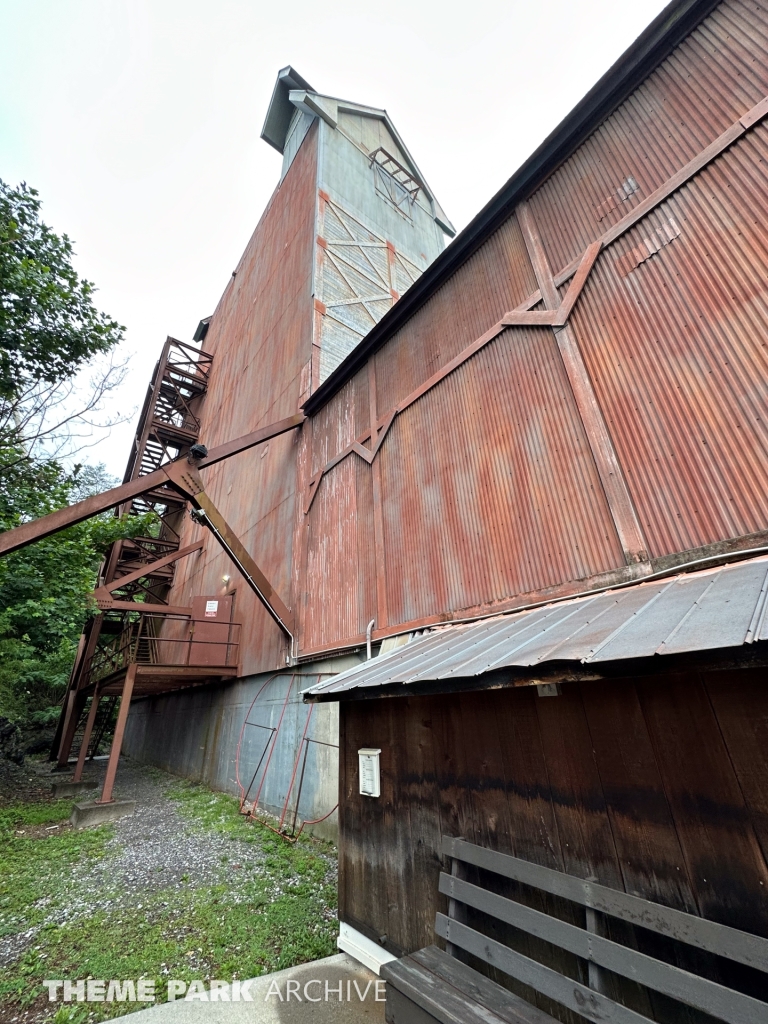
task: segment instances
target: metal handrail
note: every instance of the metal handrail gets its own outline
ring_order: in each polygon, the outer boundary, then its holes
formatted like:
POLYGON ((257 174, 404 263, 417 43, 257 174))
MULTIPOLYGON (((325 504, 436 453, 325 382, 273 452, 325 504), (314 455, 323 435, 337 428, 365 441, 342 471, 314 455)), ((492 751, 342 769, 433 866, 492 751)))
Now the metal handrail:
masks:
POLYGON ((240 623, 217 623, 228 628, 226 638, 206 640, 195 637, 195 622, 211 622, 177 614, 140 614, 137 620, 125 623, 122 632, 96 650, 84 667, 83 676, 89 685, 133 664, 149 666, 179 666, 221 668, 237 665, 240 642, 240 623), (188 627, 185 636, 170 636, 161 634, 163 627, 174 622, 188 627), (222 656, 212 659, 197 657, 192 661, 193 645, 198 649, 207 648, 222 656))

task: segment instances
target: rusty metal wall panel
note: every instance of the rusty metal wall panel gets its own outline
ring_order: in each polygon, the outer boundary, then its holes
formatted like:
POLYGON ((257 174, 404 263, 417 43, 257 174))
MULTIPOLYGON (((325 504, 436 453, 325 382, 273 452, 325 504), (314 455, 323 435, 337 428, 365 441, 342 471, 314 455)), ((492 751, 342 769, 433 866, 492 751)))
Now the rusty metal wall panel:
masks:
POLYGON ((661 555, 763 530, 768 523, 768 425, 765 413, 768 396, 768 297, 765 284, 768 273, 768 238, 763 217, 768 205, 768 128, 759 125, 602 255, 572 321, 623 466, 653 556, 661 555), (622 276, 621 257, 672 221, 681 233, 626 276, 622 276))
MULTIPOLYGON (((213 316, 205 343, 214 355, 214 367, 202 415, 201 439, 209 448, 296 412, 311 355, 312 335, 312 271, 314 250, 317 164, 316 127, 309 132, 280 187, 275 191, 213 316)), ((209 495, 287 605, 292 605, 292 562, 298 439, 294 431, 204 471, 209 495)), ((204 553, 190 557, 177 576, 171 600, 187 602, 197 593, 217 594, 236 587, 235 618, 242 623, 242 659, 244 672, 252 673, 285 663, 283 636, 211 536, 186 520, 182 539, 201 536, 205 542, 204 553)))
POLYGON ((517 327, 506 332, 398 418, 380 451, 385 533, 387 596, 390 625, 469 607, 489 605, 513 595, 534 592, 564 581, 582 579, 624 564, 619 545, 551 331, 517 327))
MULTIPOLYGON (((356 456, 346 459, 324 480, 305 522, 299 526, 307 531, 307 556, 300 582, 305 597, 302 603, 301 642, 302 649, 315 649, 330 644, 358 639, 375 613, 375 572, 371 468, 356 456)), ((312 475, 329 459, 367 428, 369 420, 367 373, 346 385, 333 408, 327 407, 307 424, 307 434, 311 437, 312 475)))
POLYGON ((303 623, 303 638, 308 648, 315 648, 338 639, 342 643, 360 635, 359 611, 360 591, 366 583, 358 568, 358 542, 361 531, 358 516, 355 460, 348 459, 339 465, 318 494, 314 508, 305 582, 309 597, 303 623))
POLYGON ((768 630, 764 615, 768 560, 765 556, 737 564, 635 585, 625 589, 572 599, 524 612, 491 617, 468 625, 455 625, 432 631, 384 657, 356 666, 311 688, 313 696, 392 684, 468 678, 504 667, 528 667, 545 663, 565 661, 588 664, 704 650, 738 647, 762 639, 768 630))
POLYGON ((377 405, 380 415, 394 406, 481 334, 505 312, 512 309, 537 287, 517 221, 513 215, 461 269, 459 273, 433 296, 375 358, 377 389, 377 405))
POLYGON ((588 244, 638 204, 768 93, 768 11, 764 6, 739 0, 730 0, 720 5, 532 196, 530 203, 554 272, 558 271, 581 253, 588 244), (602 204, 630 177, 634 178, 640 188, 600 218, 602 204))
POLYGON ((304 428, 311 437, 311 449, 312 453, 311 470, 312 477, 328 461, 349 444, 360 430, 356 397, 357 393, 353 382, 349 382, 337 395, 332 405, 328 405, 309 421, 304 428))
MULTIPOLYGON (((385 575, 388 628, 468 610, 491 610, 504 600, 590 579, 625 566, 591 452, 612 445, 652 559, 768 530, 768 428, 764 411, 768 394, 768 233, 764 217, 768 204, 768 127, 758 123, 730 145, 602 251, 572 311, 570 324, 585 364, 582 412, 597 405, 608 428, 605 436, 587 437, 550 328, 512 328, 499 335, 397 416, 378 454, 384 534, 374 563, 376 576, 385 575)), ((725 0, 532 196, 528 204, 555 274, 745 115, 768 91, 768 10, 725 0)), ((537 282, 514 214, 373 356, 378 417, 385 415, 537 289, 537 282)), ((360 417, 367 408, 365 370, 321 410, 313 430, 313 474, 363 432, 360 417)), ((339 525, 338 500, 317 504, 324 488, 338 487, 345 461, 359 463, 354 473, 345 467, 347 486, 370 471, 354 453, 324 476, 310 519, 314 544, 339 525)), ((327 600, 335 591, 316 574, 306 600, 327 600)), ((370 594, 376 584, 360 561, 356 597, 370 594)), ((330 622, 311 631, 312 646, 334 643, 330 622)))

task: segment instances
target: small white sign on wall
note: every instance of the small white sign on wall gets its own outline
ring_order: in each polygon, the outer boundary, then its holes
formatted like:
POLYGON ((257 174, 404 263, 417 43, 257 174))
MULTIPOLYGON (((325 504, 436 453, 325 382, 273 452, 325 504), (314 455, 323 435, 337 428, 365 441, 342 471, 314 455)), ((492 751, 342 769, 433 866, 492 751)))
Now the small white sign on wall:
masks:
POLYGON ((206 600, 205 617, 216 617, 217 615, 219 602, 216 600, 206 600))
POLYGON ((371 797, 380 797, 380 749, 363 748, 358 750, 359 762, 359 790, 360 794, 371 797))

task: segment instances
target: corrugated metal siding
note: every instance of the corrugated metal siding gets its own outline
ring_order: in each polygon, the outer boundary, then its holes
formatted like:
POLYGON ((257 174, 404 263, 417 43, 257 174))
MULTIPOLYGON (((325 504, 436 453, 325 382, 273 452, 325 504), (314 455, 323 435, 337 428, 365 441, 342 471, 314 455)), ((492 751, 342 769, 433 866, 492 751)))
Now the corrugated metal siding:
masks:
POLYGON ((398 417, 381 451, 389 621, 393 624, 500 600, 513 594, 530 592, 561 582, 591 576, 623 563, 620 548, 551 330, 517 329, 508 331, 398 417))
MULTIPOLYGON (((307 562, 299 585, 303 588, 302 647, 312 649, 338 641, 342 643, 363 635, 367 623, 375 614, 375 585, 373 515, 370 467, 354 456, 345 460, 324 478, 303 528, 308 531, 307 562)), ((333 411, 327 408, 306 425, 313 455, 312 474, 367 427, 369 419, 367 405, 367 382, 352 380, 345 386, 333 411)))
POLYGON ((652 555, 660 555, 758 531, 768 525, 768 423, 765 416, 768 397, 768 288, 768 245, 763 214, 768 207, 768 128, 759 125, 603 254, 576 309, 572 322, 629 484, 652 555), (681 235, 623 278, 616 261, 670 219, 679 227, 681 235))
MULTIPOLYGON (((205 344, 214 354, 211 381, 202 416, 201 439, 209 448, 296 412, 303 368, 310 360, 312 337, 312 279, 317 166, 316 125, 308 133, 280 187, 275 191, 213 316, 205 344)), ((291 605, 291 564, 295 510, 297 437, 291 432, 206 471, 206 486, 212 499, 286 603, 291 605)), ((265 670, 284 663, 283 638, 274 623, 210 535, 186 519, 181 544, 203 536, 205 551, 180 562, 171 602, 186 605, 194 595, 223 593, 230 586, 237 589, 235 617, 243 623, 241 652, 245 674, 265 670), (232 576, 229 586, 223 583, 223 575, 232 576)))
POLYGON ((537 286, 517 220, 513 215, 464 266, 458 274, 434 295, 374 359, 376 367, 377 403, 380 414, 392 408, 499 319, 501 314, 522 302, 537 286))
POLYGON ((529 201, 555 273, 580 254, 591 241, 640 202, 768 93, 768 10, 763 4, 730 0, 720 5, 535 193, 529 201), (641 189, 599 221, 597 209, 631 174, 641 189))
POLYGON ((729 566, 636 585, 622 590, 577 598, 524 612, 489 618, 473 624, 440 628, 392 652, 310 687, 308 693, 319 695, 372 687, 473 677, 502 668, 538 666, 547 662, 572 661, 586 664, 733 647, 767 639, 766 596, 768 589, 768 558, 764 557, 729 566))
POLYGON ((367 582, 360 578, 357 553, 361 529, 358 520, 355 462, 347 458, 328 478, 319 492, 313 506, 305 584, 309 595, 306 610, 303 635, 307 646, 314 647, 337 638, 342 641, 359 635, 359 589, 367 582))
MULTIPOLYGON (((209 472, 210 494, 284 598, 300 610, 301 652, 360 640, 371 617, 392 628, 469 609, 497 610, 499 602, 592 578, 625 565, 587 437, 550 327, 507 329, 396 417, 372 467, 353 453, 324 476, 308 515, 303 515, 311 478, 369 426, 368 369, 361 370, 298 434, 287 435, 209 472), (374 476, 380 474, 383 536, 375 529, 374 476)), ((768 371, 767 128, 758 125, 601 254, 570 320, 652 557, 768 529, 768 428, 765 423, 768 371), (626 261, 654 237, 659 251, 626 261)), ((561 269, 768 93, 768 14, 762 5, 725 0, 534 194, 529 205, 554 272, 561 269)), ((306 389, 312 337, 312 268, 317 174, 313 127, 266 212, 213 318, 206 344, 216 355, 201 439, 210 446, 295 411, 299 394, 306 389)), ((383 417, 538 288, 519 225, 514 214, 372 358, 377 415, 383 417)), ((248 672, 270 667, 280 658, 280 637, 256 599, 236 579, 248 672)), ((205 554, 180 567, 173 601, 220 590, 227 563, 209 544, 205 554)), ((198 529, 187 525, 186 544, 198 529)))
MULTIPOLYGON (((600 255, 570 321, 653 558, 768 529, 768 429, 765 424, 768 372, 768 235, 764 218, 768 203, 768 128, 753 128, 600 255)), ((604 573, 624 564, 586 438, 550 328, 516 328, 504 332, 398 416, 380 451, 386 588, 390 627, 473 608, 604 573)), ((725 0, 531 197, 529 205, 555 274, 768 94, 768 12, 762 4, 725 0)), ((517 220, 513 215, 374 356, 378 416, 386 414, 538 287, 517 220)), ((360 372, 354 398, 337 396, 318 415, 328 425, 314 430, 313 471, 319 471, 353 436, 333 434, 330 421, 367 408, 367 374, 360 372)), ((333 502, 316 503, 338 473, 352 474, 340 464, 325 477, 310 515, 313 536, 324 536, 323 514, 335 531, 333 502)), ((307 601, 346 599, 330 582, 314 583, 307 601)), ((361 566, 356 602, 369 601, 377 581, 361 566)), ((333 643, 330 622, 312 635, 316 644, 333 643)), ((356 481, 372 472, 354 455, 356 481)), ((359 550, 371 540, 358 534, 359 550)))

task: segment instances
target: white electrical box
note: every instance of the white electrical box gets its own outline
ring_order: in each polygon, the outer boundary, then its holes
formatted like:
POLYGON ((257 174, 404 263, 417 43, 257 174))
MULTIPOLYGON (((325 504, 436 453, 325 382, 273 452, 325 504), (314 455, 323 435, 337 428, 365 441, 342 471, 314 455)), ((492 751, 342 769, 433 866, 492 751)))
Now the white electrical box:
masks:
POLYGON ((380 797, 380 749, 364 748, 358 750, 359 762, 359 790, 360 794, 371 797, 380 797))

